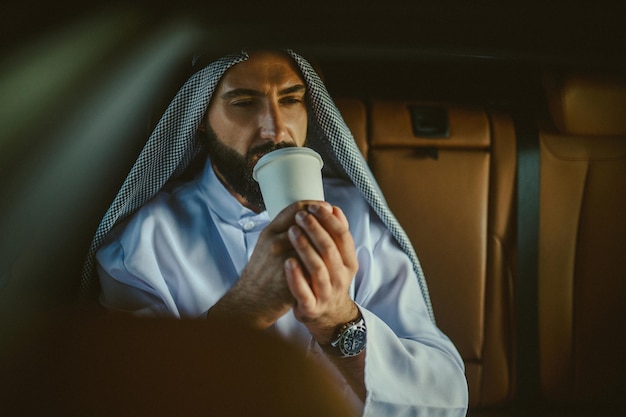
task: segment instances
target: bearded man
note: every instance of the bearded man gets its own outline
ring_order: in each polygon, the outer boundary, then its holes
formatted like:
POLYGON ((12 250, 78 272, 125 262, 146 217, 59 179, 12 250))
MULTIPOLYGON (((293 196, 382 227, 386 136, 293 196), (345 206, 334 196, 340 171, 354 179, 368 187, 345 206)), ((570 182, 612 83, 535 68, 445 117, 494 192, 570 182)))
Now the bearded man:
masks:
POLYGON ((271 329, 299 344, 313 356, 335 370, 360 413, 370 416, 423 415, 465 416, 467 405, 467 391, 463 362, 451 341, 436 327, 421 267, 405 234, 388 209, 372 175, 358 151, 353 138, 316 73, 306 61, 294 52, 258 51, 225 57, 199 68, 178 93, 157 126, 99 228, 86 269, 84 288, 87 293, 94 287, 94 269, 99 277, 101 303, 109 309, 145 316, 216 319, 260 329, 271 329), (252 177, 252 169, 262 154, 287 146, 310 146, 324 157, 324 201, 300 201, 289 206, 270 221, 259 189, 252 177), (192 180, 179 181, 194 161, 207 161, 192 180))

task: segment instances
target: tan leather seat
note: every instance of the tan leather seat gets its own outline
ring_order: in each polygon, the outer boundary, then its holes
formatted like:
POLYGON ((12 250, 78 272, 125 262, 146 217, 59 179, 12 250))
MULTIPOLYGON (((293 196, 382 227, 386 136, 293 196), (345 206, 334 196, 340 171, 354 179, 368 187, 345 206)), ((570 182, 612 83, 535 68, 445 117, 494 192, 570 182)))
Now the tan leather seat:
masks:
MULTIPOLYGON (((513 369, 512 362, 512 256, 514 244, 512 233, 515 169, 515 138, 512 120, 506 115, 487 112, 481 109, 448 106, 449 137, 436 139, 414 136, 410 114, 408 102, 372 101, 369 105, 367 120, 363 121, 359 105, 352 101, 339 100, 338 105, 348 125, 358 131, 365 124, 368 134, 367 143, 360 144, 391 208, 409 235, 419 256, 427 279, 438 324, 455 343, 465 361, 470 393, 470 406, 499 404, 509 399, 512 393, 513 369)), ((355 134, 359 143, 361 134, 355 134)))
POLYGON ((626 293, 626 79, 578 75, 574 76, 552 76, 546 79, 546 91, 553 121, 542 126, 540 131, 541 161, 539 295, 541 386, 544 397, 553 401, 575 402, 597 400, 619 400, 626 392, 624 378, 626 374, 626 330, 623 323, 626 318, 626 304, 623 298, 626 293))

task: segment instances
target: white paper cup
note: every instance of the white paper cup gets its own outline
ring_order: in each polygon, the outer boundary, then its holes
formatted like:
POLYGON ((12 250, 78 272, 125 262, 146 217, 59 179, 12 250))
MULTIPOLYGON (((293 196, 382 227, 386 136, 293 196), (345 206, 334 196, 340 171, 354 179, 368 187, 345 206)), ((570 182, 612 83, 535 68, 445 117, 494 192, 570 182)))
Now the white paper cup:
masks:
POLYGON ((287 206, 297 201, 306 200, 324 200, 321 170, 323 163, 321 156, 310 148, 302 147, 289 147, 270 152, 258 160, 253 172, 253 177, 259 184, 270 219, 272 219, 287 206))

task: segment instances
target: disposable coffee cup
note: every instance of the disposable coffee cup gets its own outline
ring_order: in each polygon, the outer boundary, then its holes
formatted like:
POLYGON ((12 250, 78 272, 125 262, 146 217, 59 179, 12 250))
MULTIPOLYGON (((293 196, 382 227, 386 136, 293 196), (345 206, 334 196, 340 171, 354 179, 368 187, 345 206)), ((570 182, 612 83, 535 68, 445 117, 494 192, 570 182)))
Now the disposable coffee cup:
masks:
POLYGON ((302 147, 288 147, 273 151, 260 158, 253 171, 253 178, 259 183, 262 194, 270 219, 274 219, 277 214, 289 205, 297 201, 308 200, 324 200, 324 196, 321 170, 323 163, 321 156, 310 148, 302 147))

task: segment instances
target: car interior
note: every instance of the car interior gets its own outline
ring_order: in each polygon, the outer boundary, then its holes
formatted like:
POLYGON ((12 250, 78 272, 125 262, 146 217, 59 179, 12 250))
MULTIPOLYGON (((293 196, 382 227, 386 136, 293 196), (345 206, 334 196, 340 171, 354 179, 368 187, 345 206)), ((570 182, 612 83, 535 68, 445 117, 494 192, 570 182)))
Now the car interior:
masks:
MULTIPOLYGON (((626 260, 626 45, 621 8, 611 2, 472 2, 446 1, 313 3, 306 6, 282 1, 276 8, 250 1, 216 5, 192 2, 156 9, 148 1, 97 6, 65 1, 54 7, 42 4, 34 10, 10 9, 3 18, 3 56, 0 66, 1 187, 0 214, 0 396, 9 414, 109 415, 113 408, 130 404, 127 396, 112 394, 108 383, 119 384, 134 352, 153 344, 145 366, 187 343, 203 346, 197 325, 103 318, 96 303, 79 303, 78 286, 85 256, 95 229, 161 113, 187 76, 192 56, 200 49, 216 55, 247 47, 290 47, 310 60, 318 70, 393 211, 411 239, 424 270, 438 326, 453 340, 465 363, 470 402, 468 416, 623 416, 626 391, 626 260), (106 402, 98 393, 112 395, 106 402)), ((252 397, 272 397, 271 385, 285 393, 260 407, 277 407, 274 415, 345 415, 345 408, 297 408, 310 399, 276 381, 252 397)), ((187 398, 207 390, 199 373, 211 365, 181 362, 194 387, 179 397, 193 416, 204 403, 187 398)), ((310 391, 331 399, 334 395, 319 387, 324 377, 313 369, 301 369, 310 379, 310 391)), ((166 415, 166 409, 134 406, 134 414, 166 415)), ((257 408, 222 415, 267 415, 257 408)), ((262 338, 266 352, 287 347, 262 338)), ((172 367, 162 372, 174 377, 179 371, 172 367)), ((276 359, 260 352, 259 361, 276 359)))

